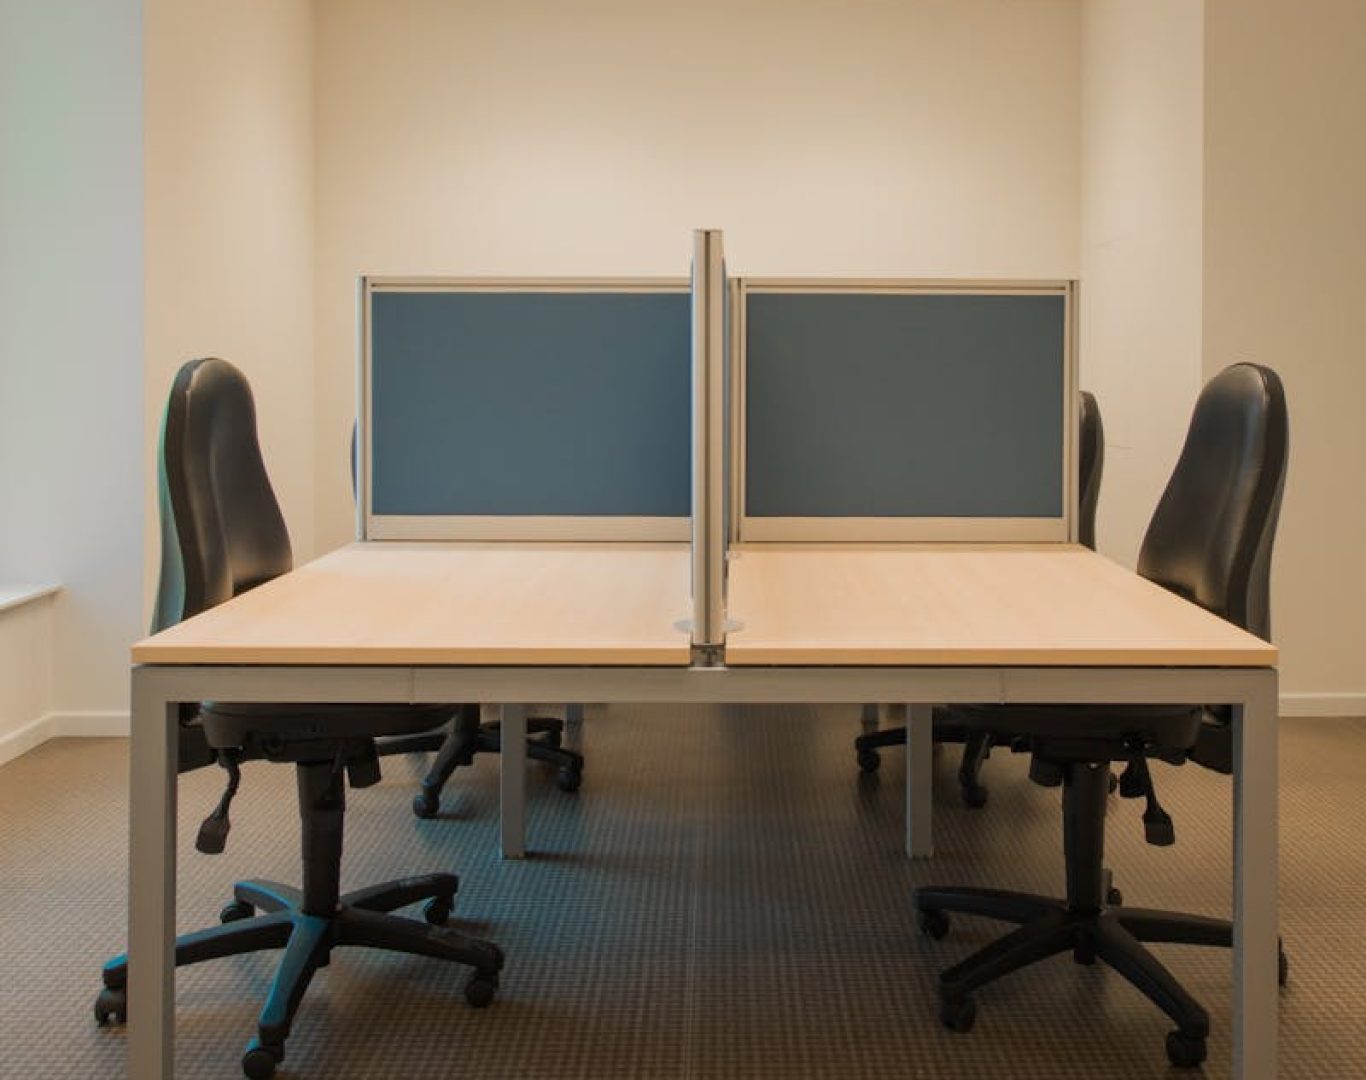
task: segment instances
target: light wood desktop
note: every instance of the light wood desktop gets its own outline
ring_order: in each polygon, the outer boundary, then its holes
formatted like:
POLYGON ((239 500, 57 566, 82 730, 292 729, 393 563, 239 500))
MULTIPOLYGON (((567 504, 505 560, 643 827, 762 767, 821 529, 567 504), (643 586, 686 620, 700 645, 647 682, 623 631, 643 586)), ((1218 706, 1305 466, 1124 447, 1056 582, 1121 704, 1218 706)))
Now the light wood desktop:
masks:
POLYGON ((501 664, 562 664, 687 665, 691 659, 687 631, 674 626, 690 614, 689 551, 687 544, 543 544, 404 542, 387 541, 349 545, 134 645, 131 657, 136 664, 329 664, 352 665, 501 664))
POLYGON ((908 702, 907 849, 915 855, 930 854, 929 709, 954 702, 1145 701, 1230 703, 1236 725, 1234 1074, 1245 1078, 1274 1076, 1276 1007, 1276 650, 1084 549, 1063 545, 741 547, 730 553, 728 612, 740 626, 728 635, 725 668, 688 667, 689 551, 684 545, 511 545, 370 543, 348 547, 134 646, 131 852, 129 1075, 164 1080, 172 1075, 177 703, 194 700, 479 702, 503 704, 502 837, 505 854, 523 852, 526 702, 908 702))
POLYGON ((728 664, 967 665, 1124 666, 1273 666, 1278 658, 1275 647, 1077 544, 782 545, 758 544, 731 549, 728 609, 742 625, 727 636, 726 660, 728 664))

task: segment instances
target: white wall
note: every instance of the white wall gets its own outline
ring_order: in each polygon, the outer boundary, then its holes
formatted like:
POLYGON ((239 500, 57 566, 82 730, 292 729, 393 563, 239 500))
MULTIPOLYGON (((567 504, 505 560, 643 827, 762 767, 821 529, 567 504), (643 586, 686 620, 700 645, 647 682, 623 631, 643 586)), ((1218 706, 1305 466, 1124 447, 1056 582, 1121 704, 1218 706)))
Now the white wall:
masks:
POLYGON ((1282 651, 1282 690, 1290 711, 1366 714, 1366 561, 1366 503, 1359 478, 1366 460, 1366 221, 1366 5, 1359 0, 1208 0, 1207 59, 1204 372, 1208 375, 1237 360, 1254 360, 1275 367, 1285 380, 1291 416, 1291 459, 1273 573, 1273 631, 1282 651))
POLYGON ((313 29, 311 0, 224 4, 215 0, 146 0, 146 282, 146 424, 141 443, 145 492, 147 600, 153 596, 160 553, 155 490, 155 448, 166 396, 177 368, 192 357, 217 355, 241 367, 253 385, 264 456, 300 562, 313 554, 313 29))
POLYGON ((317 6, 317 541, 320 551, 348 540, 355 531, 345 451, 355 406, 356 280, 361 273, 534 274, 687 274, 692 228, 723 227, 730 267, 740 273, 1075 277, 1079 268, 1079 4, 1074 0, 926 0, 706 0, 674 5, 598 0, 575 3, 327 0, 317 6))
POLYGON ((6 522, 0 532, 0 578, 10 583, 60 580, 64 587, 47 621, 16 612, 6 645, 40 665, 33 638, 51 634, 51 697, 33 696, 25 708, 49 708, 67 719, 97 721, 128 713, 128 646, 142 628, 142 246, 143 242, 142 7, 140 0, 69 0, 61 4, 0 0, 0 502, 6 522))
POLYGON ((1203 4, 1184 0, 1087 0, 1082 9, 1081 384, 1096 394, 1105 427, 1106 454, 1098 514, 1099 550, 1132 567, 1148 522, 1178 456, 1201 379, 1203 159, 1203 4))

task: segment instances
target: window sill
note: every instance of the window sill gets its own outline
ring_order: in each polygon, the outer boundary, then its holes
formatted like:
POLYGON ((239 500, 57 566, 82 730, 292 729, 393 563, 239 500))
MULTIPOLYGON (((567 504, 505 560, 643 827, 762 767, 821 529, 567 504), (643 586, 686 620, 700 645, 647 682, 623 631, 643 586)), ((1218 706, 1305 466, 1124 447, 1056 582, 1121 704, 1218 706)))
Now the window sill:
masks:
POLYGON ((44 585, 0 585, 0 613, 11 610, 52 595, 59 591, 60 585, 53 583, 44 585))

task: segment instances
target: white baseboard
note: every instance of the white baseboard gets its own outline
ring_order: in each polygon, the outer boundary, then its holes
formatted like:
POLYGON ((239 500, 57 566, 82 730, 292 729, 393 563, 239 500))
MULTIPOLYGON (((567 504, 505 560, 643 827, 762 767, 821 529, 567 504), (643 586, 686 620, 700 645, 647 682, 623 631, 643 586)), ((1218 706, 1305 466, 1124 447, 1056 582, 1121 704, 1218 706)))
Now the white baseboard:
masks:
POLYGON ((5 735, 0 735, 0 765, 18 757, 44 742, 50 737, 48 733, 48 717, 43 716, 5 735))
POLYGON ((1308 692, 1302 693, 1283 694, 1280 698, 1280 715, 1287 717, 1366 717, 1366 693, 1333 694, 1308 692))
POLYGON ((0 738, 0 765, 9 762, 52 738, 73 737, 128 737, 130 730, 130 718, 128 713, 112 712, 71 712, 67 713, 49 713, 0 738))

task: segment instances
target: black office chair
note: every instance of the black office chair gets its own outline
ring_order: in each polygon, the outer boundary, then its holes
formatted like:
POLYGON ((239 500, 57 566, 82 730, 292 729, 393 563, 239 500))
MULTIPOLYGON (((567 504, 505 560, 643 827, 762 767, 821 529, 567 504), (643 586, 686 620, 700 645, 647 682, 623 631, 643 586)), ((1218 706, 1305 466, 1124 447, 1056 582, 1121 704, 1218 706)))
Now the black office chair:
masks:
MULTIPOLYGON (((413 812, 420 818, 433 818, 438 812, 443 788, 457 767, 472 764, 476 753, 498 753, 501 749, 500 727, 497 721, 481 723, 479 704, 467 703, 447 707, 454 713, 451 722, 440 730, 393 737, 379 742, 378 749, 380 756, 436 751, 436 757, 431 764, 413 801, 413 812)), ((562 747, 564 722, 557 718, 529 717, 527 721, 526 757, 555 767, 556 785, 564 792, 576 792, 582 784, 584 759, 578 752, 562 747)), ((356 427, 353 423, 351 435, 351 476, 353 493, 358 492, 359 451, 356 427)))
MULTIPOLYGON (((1094 550, 1096 512, 1104 461, 1104 431, 1098 404, 1093 394, 1084 391, 1080 393, 1078 542, 1094 550)), ((993 746, 992 735, 979 724, 965 723, 960 713, 962 706, 943 706, 933 709, 933 737, 936 742, 962 743, 964 747, 958 774, 962 799, 968 807, 979 808, 987 803, 987 790, 980 784, 980 771, 993 746)), ((897 727, 862 734, 854 740, 859 767, 865 772, 875 772, 881 764, 879 748, 906 743, 906 727, 897 727)))
MULTIPOLYGON (((962 888, 920 888, 915 895, 922 930, 936 938, 948 932, 947 912, 959 911, 1019 924, 1017 929, 940 975, 941 1020, 953 1030, 968 1031, 976 1015, 971 991, 1009 973, 1070 948, 1079 964, 1103 958, 1177 1023, 1167 1039, 1167 1055, 1174 1066, 1196 1066, 1204 1060, 1209 1015, 1141 943, 1159 942, 1231 947, 1233 929, 1228 921, 1177 913, 1124 907, 1103 866, 1104 827, 1111 762, 1128 762, 1121 793, 1149 798, 1144 819, 1148 842, 1164 845, 1175 841, 1170 820, 1156 803, 1146 761, 1153 756, 1176 763, 1189 759, 1224 772, 1232 772, 1231 730, 1227 708, 1194 706, 986 706, 962 711, 964 721, 1032 755, 1030 778, 1049 786, 1062 785, 1067 896, 1064 900, 993 890, 962 888)), ((1261 637, 1270 638, 1269 571, 1287 460, 1288 419, 1283 385, 1271 369, 1238 363, 1212 379, 1199 396, 1182 453, 1144 537, 1137 570, 1146 578, 1261 637)), ((1280 979, 1285 982, 1288 963, 1280 952, 1280 979)))
MULTIPOLYGON (((459 880, 451 873, 429 874, 339 894, 346 784, 365 788, 380 779, 375 738, 427 730, 449 720, 450 707, 318 704, 248 704, 207 702, 181 715, 188 746, 207 746, 228 773, 228 791, 201 829, 196 846, 207 854, 223 850, 228 830, 228 806, 237 788, 241 761, 259 759, 295 764, 302 829, 303 889, 261 880, 239 881, 218 925, 176 939, 176 966, 269 949, 284 950, 254 1038, 241 1061, 244 1073, 254 1080, 271 1076, 282 1059, 292 1020, 315 970, 328 964, 334 947, 356 945, 452 960, 474 968, 464 990, 469 1005, 487 1006, 496 990, 504 956, 496 945, 445 928, 459 880), (389 914, 399 908, 426 900, 425 923, 389 914)), ((243 374, 223 360, 201 359, 185 364, 175 378, 163 423, 158 467, 163 557, 153 630, 160 630, 288 572, 293 561, 288 535, 258 448, 253 397, 243 374)), ((127 956, 106 963, 94 1014, 101 1024, 126 1018, 127 956)))

